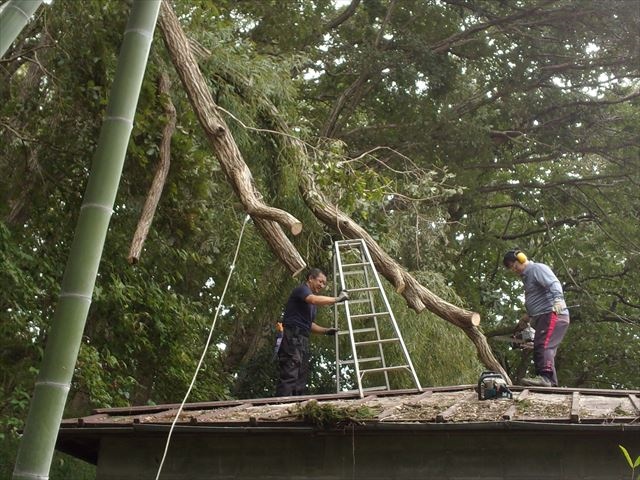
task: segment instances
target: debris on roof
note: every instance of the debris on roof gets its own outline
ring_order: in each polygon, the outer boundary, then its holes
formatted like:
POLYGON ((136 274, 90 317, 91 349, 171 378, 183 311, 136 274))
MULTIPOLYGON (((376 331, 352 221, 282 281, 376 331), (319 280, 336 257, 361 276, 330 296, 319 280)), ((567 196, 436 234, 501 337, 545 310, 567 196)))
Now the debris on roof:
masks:
MULTIPOLYGON (((327 428, 353 424, 365 425, 380 424, 458 424, 508 422, 608 425, 623 425, 640 427, 640 391, 555 388, 513 387, 513 399, 479 400, 473 385, 438 387, 416 391, 388 391, 374 392, 362 399, 355 392, 326 395, 192 403, 184 406, 176 425, 265 427, 279 425, 327 428)), ((98 428, 172 424, 180 405, 166 405, 97 409, 92 416, 62 421, 62 429, 94 427, 98 428)))

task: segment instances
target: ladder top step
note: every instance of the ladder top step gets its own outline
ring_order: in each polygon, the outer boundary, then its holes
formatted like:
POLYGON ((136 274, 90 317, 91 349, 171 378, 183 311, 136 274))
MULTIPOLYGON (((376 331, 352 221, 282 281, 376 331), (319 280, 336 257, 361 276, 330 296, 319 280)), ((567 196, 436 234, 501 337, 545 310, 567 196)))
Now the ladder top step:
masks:
POLYGON ((334 243, 339 246, 346 245, 359 245, 364 243, 363 239, 352 239, 348 240, 339 240, 334 243))

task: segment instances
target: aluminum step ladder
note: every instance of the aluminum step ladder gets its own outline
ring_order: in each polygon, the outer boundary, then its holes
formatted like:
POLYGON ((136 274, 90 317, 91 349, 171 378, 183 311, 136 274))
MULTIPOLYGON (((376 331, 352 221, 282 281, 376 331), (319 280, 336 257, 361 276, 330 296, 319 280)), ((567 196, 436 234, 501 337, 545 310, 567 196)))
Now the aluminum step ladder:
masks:
POLYGON ((357 391, 362 399, 365 392, 387 390, 391 390, 390 373, 398 376, 397 380, 402 381, 400 371, 410 376, 418 391, 422 389, 405 344, 366 244, 363 239, 335 241, 334 246, 333 259, 334 279, 334 296, 341 290, 348 290, 350 300, 334 305, 334 325, 339 331, 335 338, 336 358, 336 387, 338 394, 342 391, 357 391), (390 364, 394 361, 400 363, 390 364))

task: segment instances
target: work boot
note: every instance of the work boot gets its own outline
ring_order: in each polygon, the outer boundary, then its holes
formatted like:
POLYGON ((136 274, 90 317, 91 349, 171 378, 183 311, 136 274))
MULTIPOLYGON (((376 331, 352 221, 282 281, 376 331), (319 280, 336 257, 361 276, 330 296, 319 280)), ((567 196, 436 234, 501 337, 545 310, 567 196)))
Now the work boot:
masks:
POLYGON ((548 387, 552 387, 553 385, 552 381, 548 378, 539 374, 538 376, 531 378, 523 378, 521 382, 523 386, 531 386, 548 387))

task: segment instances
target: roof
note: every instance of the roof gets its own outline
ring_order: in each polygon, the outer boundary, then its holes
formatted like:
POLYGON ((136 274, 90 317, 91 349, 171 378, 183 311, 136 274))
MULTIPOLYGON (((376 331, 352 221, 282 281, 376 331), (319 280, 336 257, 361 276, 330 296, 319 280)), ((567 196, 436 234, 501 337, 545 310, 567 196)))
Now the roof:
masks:
MULTIPOLYGON (((640 390, 615 390, 523 387, 512 387, 513 399, 479 400, 474 385, 426 388, 421 391, 411 390, 377 391, 361 399, 357 393, 219 401, 185 404, 175 426, 176 431, 196 431, 228 434, 287 429, 300 432, 354 425, 359 429, 428 429, 451 430, 468 429, 595 429, 640 430, 640 390)), ((58 449, 89 461, 96 461, 100 435, 130 435, 141 432, 166 434, 178 411, 180 404, 162 405, 98 409, 90 416, 63 420, 59 436, 58 449)))

